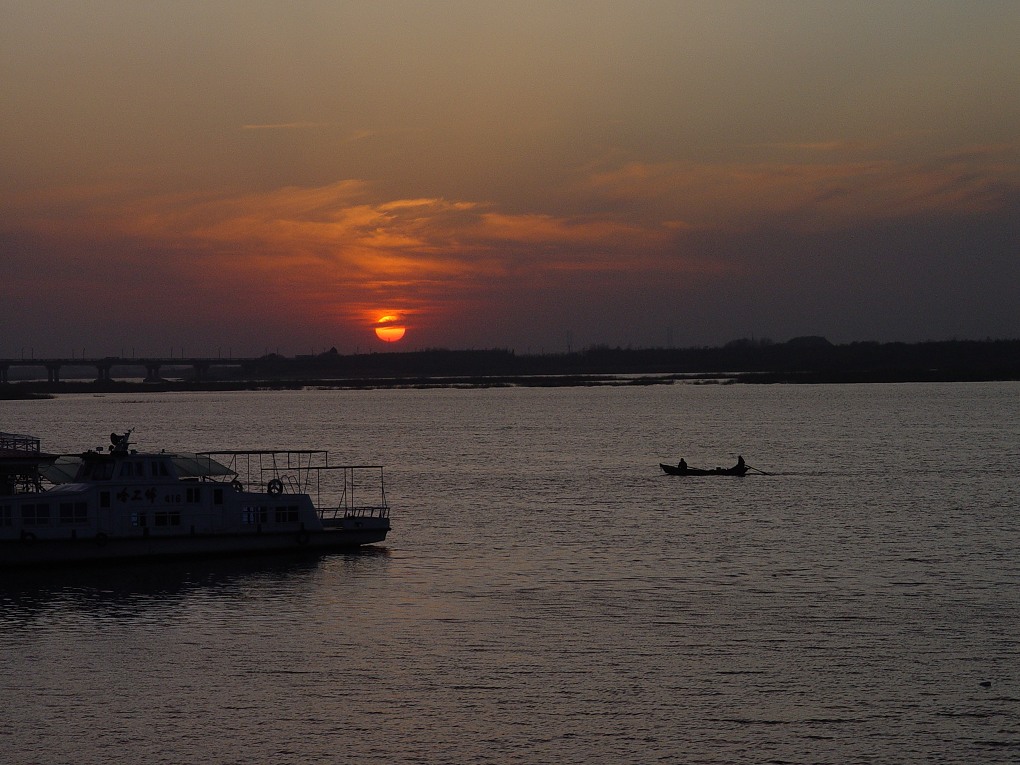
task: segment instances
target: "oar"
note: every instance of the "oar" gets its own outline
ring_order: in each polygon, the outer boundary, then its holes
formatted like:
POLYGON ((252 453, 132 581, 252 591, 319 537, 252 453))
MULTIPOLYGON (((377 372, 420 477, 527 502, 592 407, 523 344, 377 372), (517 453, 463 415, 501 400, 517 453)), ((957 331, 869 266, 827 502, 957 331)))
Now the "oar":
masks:
POLYGON ((763 475, 770 476, 774 474, 766 472, 749 465, 745 463, 745 467, 750 470, 752 470, 763 475))

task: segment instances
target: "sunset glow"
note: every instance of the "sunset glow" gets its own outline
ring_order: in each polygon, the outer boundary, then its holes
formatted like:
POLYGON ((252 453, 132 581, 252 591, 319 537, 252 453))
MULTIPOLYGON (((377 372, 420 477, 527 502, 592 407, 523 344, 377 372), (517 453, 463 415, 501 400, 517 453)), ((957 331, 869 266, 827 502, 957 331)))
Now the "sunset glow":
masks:
POLYGON ((297 16, 281 4, 252 0, 239 16, 218 5, 102 3, 12 3, 0 28, 5 120, 0 120, 0 357, 19 355, 23 346, 54 357, 86 344, 101 354, 186 345, 202 353, 306 352, 308 347, 363 348, 368 327, 385 343, 412 335, 416 347, 545 349, 720 344, 736 338, 823 335, 834 341, 1020 337, 1013 285, 1020 282, 1020 113, 1014 91, 1020 64, 1020 7, 1018 3, 909 0, 886 4, 735 1, 722 4, 640 0, 641 11, 606 2, 580 27, 574 3, 482 4, 463 14, 443 4, 307 2, 297 16))

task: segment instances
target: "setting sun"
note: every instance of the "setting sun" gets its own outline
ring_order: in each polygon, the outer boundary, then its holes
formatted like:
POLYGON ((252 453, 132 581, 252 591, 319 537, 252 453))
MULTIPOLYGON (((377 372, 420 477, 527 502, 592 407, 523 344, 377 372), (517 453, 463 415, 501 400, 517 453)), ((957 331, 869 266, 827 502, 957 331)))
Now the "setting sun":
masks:
POLYGON ((402 324, 399 316, 393 315, 386 315, 379 318, 374 327, 377 337, 384 342, 395 342, 401 340, 404 336, 407 328, 402 324))

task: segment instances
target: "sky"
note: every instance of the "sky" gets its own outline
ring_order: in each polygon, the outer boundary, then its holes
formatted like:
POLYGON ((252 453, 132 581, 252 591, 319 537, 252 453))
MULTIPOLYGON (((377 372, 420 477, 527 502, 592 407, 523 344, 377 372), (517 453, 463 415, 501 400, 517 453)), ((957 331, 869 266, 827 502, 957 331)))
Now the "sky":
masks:
POLYGON ((1020 4, 1012 0, 751 0, 311 0, 284 2, 261 0, 0 0, 0 357, 139 354, 236 355, 488 348, 545 354, 593 347, 696 347, 749 338, 782 340, 822 334, 833 342, 1020 338, 1020 4), (384 315, 406 329, 403 339, 386 345, 373 332, 384 315))

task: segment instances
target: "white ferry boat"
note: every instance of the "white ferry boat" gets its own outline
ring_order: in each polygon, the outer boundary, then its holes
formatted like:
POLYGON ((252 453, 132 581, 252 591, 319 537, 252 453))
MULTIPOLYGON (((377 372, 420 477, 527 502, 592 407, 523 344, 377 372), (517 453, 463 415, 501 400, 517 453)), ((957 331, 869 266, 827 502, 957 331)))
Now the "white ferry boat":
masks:
POLYGON ((223 451, 186 454, 132 450, 128 432, 123 435, 111 434, 112 445, 76 455, 43 454, 36 438, 0 433, 0 567, 181 556, 226 555, 351 548, 383 541, 391 527, 381 466, 330 465, 326 450, 223 451))

